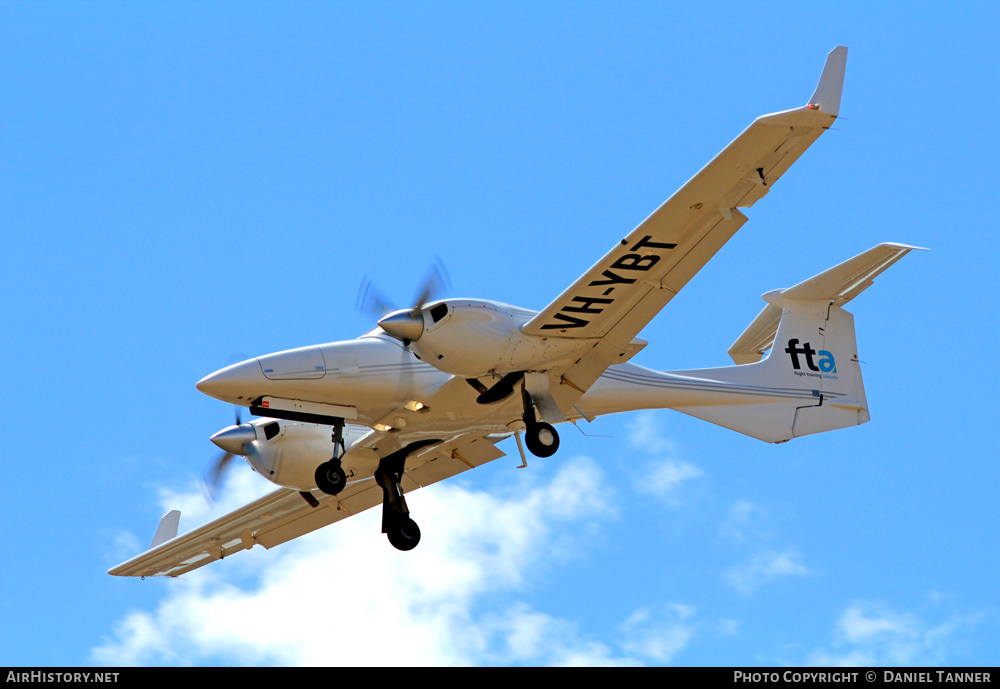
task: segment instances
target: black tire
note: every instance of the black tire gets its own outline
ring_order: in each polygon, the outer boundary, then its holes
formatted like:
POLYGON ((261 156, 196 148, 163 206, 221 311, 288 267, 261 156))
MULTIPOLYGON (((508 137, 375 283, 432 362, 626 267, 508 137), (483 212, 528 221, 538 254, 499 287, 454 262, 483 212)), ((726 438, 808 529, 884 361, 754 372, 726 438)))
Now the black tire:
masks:
POLYGON ((542 457, 548 457, 554 454, 558 450, 560 442, 559 437, 556 431, 550 424, 543 422, 539 422, 527 427, 525 434, 525 440, 528 448, 535 456, 542 457))
POLYGON ((401 551, 409 551, 416 547, 420 540, 420 531, 418 525, 413 520, 408 517, 400 517, 387 533, 388 540, 397 549, 401 551))
POLYGON ((317 468, 314 476, 317 487, 323 492, 330 495, 336 495, 340 493, 346 485, 347 479, 346 474, 339 462, 327 461, 322 464, 317 468))

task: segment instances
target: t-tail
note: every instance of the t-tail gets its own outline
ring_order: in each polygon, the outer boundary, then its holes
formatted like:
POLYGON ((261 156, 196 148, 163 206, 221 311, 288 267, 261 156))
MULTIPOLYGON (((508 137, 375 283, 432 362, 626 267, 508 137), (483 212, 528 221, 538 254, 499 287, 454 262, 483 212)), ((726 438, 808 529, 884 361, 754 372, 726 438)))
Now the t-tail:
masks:
POLYGON ((878 275, 916 247, 886 242, 793 287, 763 294, 766 306, 728 351, 736 366, 659 373, 630 364, 612 367, 605 375, 592 398, 594 412, 613 397, 625 408, 670 408, 768 442, 783 442, 792 438, 866 423, 870 418, 859 362, 853 315, 841 307, 869 287, 878 275))
POLYGON ((793 287, 763 294, 767 305, 728 351, 737 366, 678 373, 682 375, 759 388, 761 393, 799 395, 798 399, 757 404, 694 406, 678 409, 683 412, 769 442, 781 442, 795 437, 862 424, 870 419, 859 360, 853 315, 841 307, 872 284, 875 277, 916 247, 885 242, 793 287), (802 392, 810 394, 808 399, 801 399, 802 392))

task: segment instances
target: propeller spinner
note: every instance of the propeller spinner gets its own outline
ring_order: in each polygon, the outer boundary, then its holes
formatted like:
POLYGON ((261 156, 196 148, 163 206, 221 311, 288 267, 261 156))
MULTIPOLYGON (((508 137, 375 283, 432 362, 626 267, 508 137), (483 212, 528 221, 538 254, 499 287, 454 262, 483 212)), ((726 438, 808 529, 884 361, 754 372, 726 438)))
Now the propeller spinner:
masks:
POLYGON ((234 456, 246 456, 253 452, 252 442, 256 439, 256 430, 251 424, 241 424, 240 411, 237 407, 235 414, 235 424, 224 429, 211 436, 210 440, 224 451, 214 463, 205 478, 206 489, 211 497, 215 495, 222 478, 234 456))
POLYGON ((414 307, 407 309, 393 310, 388 301, 375 289, 370 280, 366 278, 359 295, 358 305, 361 309, 380 317, 377 323, 387 334, 406 343, 418 340, 423 333, 424 327, 423 306, 448 287, 448 276, 439 258, 432 267, 414 300, 414 307))
POLYGON ((226 428, 211 436, 210 440, 227 453, 233 455, 244 455, 248 453, 244 448, 246 443, 256 440, 256 433, 254 427, 249 424, 238 424, 226 428))
POLYGON ((418 306, 413 309, 394 311, 378 321, 378 325, 389 335, 398 339, 411 342, 419 339, 423 332, 424 326, 423 312, 418 306))

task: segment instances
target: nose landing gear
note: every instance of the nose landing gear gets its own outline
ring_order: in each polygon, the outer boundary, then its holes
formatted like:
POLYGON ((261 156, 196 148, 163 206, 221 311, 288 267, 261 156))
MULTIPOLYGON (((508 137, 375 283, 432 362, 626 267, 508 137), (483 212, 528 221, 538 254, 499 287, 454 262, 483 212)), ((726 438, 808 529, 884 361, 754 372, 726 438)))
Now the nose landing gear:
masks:
POLYGON ((323 463, 317 467, 314 478, 318 488, 325 493, 331 495, 337 495, 346 487, 347 477, 339 458, 335 458, 323 463))
POLYGON ((344 420, 340 419, 333 425, 332 440, 334 447, 333 457, 317 467, 314 477, 317 487, 322 491, 330 495, 337 495, 346 487, 347 477, 342 465, 342 458, 345 453, 345 447, 343 439, 344 420))

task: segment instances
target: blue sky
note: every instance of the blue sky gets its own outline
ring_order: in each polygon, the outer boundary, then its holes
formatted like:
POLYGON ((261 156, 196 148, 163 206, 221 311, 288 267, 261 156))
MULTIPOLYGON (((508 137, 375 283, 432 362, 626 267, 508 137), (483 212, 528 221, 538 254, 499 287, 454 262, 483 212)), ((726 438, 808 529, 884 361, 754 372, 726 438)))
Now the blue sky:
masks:
MULTIPOLYGON (((344 664, 996 665, 1000 645, 995 354, 998 63, 995 3, 870 3, 813 8, 797 3, 297 3, 6 3, 0 4, 0 207, 5 415, 0 663, 5 665, 344 664), (805 104, 831 47, 850 46, 841 118, 749 213, 750 221, 641 335, 651 343, 635 361, 661 370, 726 365, 726 349, 763 306, 759 294, 795 283, 885 240, 929 247, 902 260, 853 303, 872 423, 774 447, 668 410, 624 415, 563 431, 560 453, 518 472, 512 440, 506 458, 410 497, 424 540, 412 554, 394 552, 378 532, 377 514, 358 517, 271 551, 255 550, 175 581, 117 579, 105 570, 144 548, 166 508, 183 507, 182 531, 210 517, 197 483, 216 451, 207 438, 231 421, 232 409, 195 391, 194 382, 236 358, 357 336, 372 325, 354 304, 364 276, 404 304, 437 256, 449 269, 452 296, 489 298, 541 309, 759 115, 805 104)), ((218 511, 269 488, 242 465, 233 472, 218 511)))

